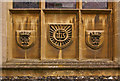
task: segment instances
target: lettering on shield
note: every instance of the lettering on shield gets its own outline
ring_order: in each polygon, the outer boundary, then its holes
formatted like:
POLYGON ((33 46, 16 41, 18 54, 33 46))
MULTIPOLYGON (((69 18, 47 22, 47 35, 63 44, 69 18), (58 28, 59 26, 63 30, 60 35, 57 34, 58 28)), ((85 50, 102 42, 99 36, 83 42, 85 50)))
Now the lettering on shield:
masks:
POLYGON ((59 49, 62 49, 66 47, 72 42, 73 33, 73 29, 72 26, 73 28, 72 24, 49 24, 48 31, 48 39, 53 46, 59 49))

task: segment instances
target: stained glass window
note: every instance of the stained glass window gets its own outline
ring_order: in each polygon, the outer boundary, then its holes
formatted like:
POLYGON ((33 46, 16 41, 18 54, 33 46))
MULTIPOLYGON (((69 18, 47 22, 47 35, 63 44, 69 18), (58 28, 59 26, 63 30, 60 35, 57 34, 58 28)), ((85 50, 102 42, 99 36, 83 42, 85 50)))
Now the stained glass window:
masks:
POLYGON ((53 0, 46 0, 46 8, 76 8, 76 0, 72 0, 68 2, 65 1, 67 0, 61 0, 63 1, 57 0, 59 1, 53 0))
POLYGON ((85 9, 107 9, 107 0, 102 0, 104 1, 101 0, 101 2, 96 0, 92 0, 92 2, 91 2, 87 0, 83 0, 82 4, 82 8, 85 9))
POLYGON ((13 8, 39 8, 39 2, 35 1, 36 2, 17 2, 14 0, 13 4, 13 8))

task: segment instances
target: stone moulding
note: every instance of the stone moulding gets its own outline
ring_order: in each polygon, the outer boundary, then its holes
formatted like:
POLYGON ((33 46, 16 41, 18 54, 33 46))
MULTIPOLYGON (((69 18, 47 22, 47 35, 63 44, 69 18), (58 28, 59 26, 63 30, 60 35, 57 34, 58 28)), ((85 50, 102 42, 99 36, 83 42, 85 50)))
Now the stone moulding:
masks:
POLYGON ((1 68, 6 69, 13 69, 11 68, 15 69, 19 69, 17 68, 24 69, 106 69, 104 68, 108 69, 112 68, 113 69, 120 69, 120 65, 116 62, 110 61, 73 61, 69 60, 65 61, 57 60, 51 60, 37 61, 33 61, 29 62, 31 61, 22 62, 16 61, 15 60, 5 63, 4 62, 1 68))
POLYGON ((81 9, 82 14, 109 14, 112 10, 113 9, 81 9))

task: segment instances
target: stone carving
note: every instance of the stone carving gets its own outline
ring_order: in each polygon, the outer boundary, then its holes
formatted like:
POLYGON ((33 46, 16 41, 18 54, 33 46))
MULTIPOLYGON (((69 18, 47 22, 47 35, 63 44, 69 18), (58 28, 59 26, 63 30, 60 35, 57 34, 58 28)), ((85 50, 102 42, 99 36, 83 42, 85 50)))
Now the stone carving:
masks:
POLYGON ((73 25, 71 23, 67 24, 60 24, 56 23, 58 24, 49 24, 48 29, 48 39, 51 45, 58 49, 59 49, 59 53, 58 58, 61 59, 62 59, 62 49, 66 47, 72 43, 73 33, 73 25))
POLYGON ((72 24, 49 24, 48 33, 48 39, 53 46, 59 49, 62 49, 69 45, 72 41, 73 32, 71 31, 73 31, 72 26, 72 24))
POLYGON ((35 40, 35 30, 16 30, 16 39, 17 43, 21 48, 26 49, 30 48, 33 44, 34 46, 35 40))
POLYGON ((102 30, 87 30, 85 33, 85 41, 87 45, 91 48, 95 50, 100 48, 102 46, 104 39, 104 31, 102 30))

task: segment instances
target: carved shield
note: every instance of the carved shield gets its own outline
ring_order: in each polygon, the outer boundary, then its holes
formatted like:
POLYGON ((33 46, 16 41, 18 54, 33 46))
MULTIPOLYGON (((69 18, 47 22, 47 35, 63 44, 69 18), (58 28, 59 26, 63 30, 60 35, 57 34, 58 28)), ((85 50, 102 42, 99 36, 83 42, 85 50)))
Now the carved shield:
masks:
POLYGON ((73 35, 73 25, 69 23, 70 24, 49 24, 48 29, 48 39, 51 45, 55 47, 55 48, 62 49, 68 46, 68 44, 69 46, 72 41, 73 35))
POLYGON ((24 49, 27 49, 34 45, 35 41, 35 30, 16 30, 16 41, 19 46, 24 49))
POLYGON ((85 41, 87 45, 88 46, 93 49, 95 50, 100 48, 103 44, 104 38, 104 30, 87 30, 85 33, 85 41))

